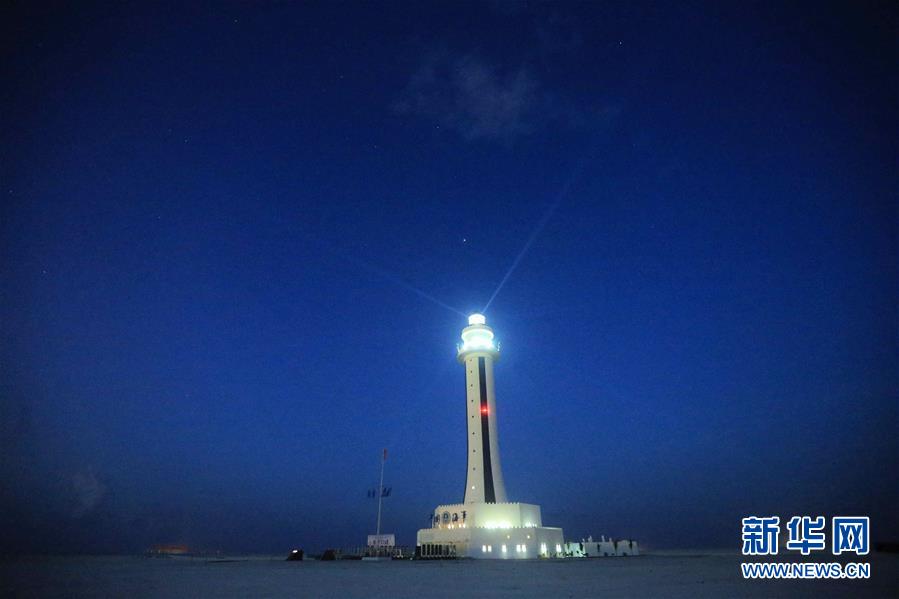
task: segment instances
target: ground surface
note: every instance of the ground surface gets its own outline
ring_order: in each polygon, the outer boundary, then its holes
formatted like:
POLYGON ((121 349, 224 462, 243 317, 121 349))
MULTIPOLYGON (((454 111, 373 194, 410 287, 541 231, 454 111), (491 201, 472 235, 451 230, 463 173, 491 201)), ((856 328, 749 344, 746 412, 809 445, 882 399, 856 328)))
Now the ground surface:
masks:
POLYGON ((30 597, 367 597, 555 597, 790 597, 794 596, 899 597, 899 555, 871 555, 865 560, 871 563, 872 579, 864 581, 825 580, 819 581, 743 581, 739 570, 740 555, 683 553, 623 558, 587 559, 555 561, 358 562, 284 562, 282 557, 251 557, 216 563, 197 558, 152 559, 140 557, 74 557, 22 558, 0 562, 0 595, 30 597))

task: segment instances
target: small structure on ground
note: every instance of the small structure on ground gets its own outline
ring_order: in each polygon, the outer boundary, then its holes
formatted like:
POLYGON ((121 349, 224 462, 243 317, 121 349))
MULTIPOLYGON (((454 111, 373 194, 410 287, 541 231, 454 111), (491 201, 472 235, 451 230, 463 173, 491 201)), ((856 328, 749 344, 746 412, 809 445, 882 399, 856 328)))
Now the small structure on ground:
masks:
POLYGON ((625 556, 635 556, 639 555, 639 549, 636 541, 623 539, 616 541, 610 538, 608 540, 604 535, 598 541, 594 541, 593 536, 587 538, 580 541, 569 541, 565 543, 564 548, 565 555, 569 557, 602 557, 625 556))
POLYGON ((286 561, 303 561, 304 557, 304 551, 301 549, 294 549, 287 555, 286 561))

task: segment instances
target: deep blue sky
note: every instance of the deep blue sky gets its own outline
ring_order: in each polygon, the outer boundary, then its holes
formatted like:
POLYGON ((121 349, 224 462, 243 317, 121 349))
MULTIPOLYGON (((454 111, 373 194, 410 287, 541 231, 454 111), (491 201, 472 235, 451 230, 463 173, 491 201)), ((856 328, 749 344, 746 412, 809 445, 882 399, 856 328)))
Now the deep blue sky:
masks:
POLYGON ((365 492, 376 481, 380 449, 389 448, 385 526, 408 545, 435 504, 462 500, 465 467, 464 382, 454 349, 465 318, 409 290, 415 288, 465 313, 482 308, 544 215, 550 217, 487 313, 504 350, 496 372, 500 443, 509 498, 542 504, 546 524, 564 526, 567 535, 631 535, 650 547, 739 547, 739 518, 748 515, 871 515, 875 539, 899 537, 897 374, 897 90, 894 3, 660 3, 516 4, 249 3, 38 6, 25 2, 3 8, 0 182, 2 192, 0 494, 4 547, 38 551, 137 551, 160 541, 228 551, 274 551, 360 544, 374 526, 375 506, 365 492))

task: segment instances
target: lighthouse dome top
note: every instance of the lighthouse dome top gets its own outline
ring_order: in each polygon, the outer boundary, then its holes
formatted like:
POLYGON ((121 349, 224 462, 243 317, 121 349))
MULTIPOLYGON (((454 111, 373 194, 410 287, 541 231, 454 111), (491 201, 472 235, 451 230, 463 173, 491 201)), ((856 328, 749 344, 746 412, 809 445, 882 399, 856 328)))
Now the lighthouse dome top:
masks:
POLYGON ((473 352, 486 353, 491 354, 494 358, 498 357, 499 345, 494 339, 494 334, 492 329, 486 325, 486 319, 484 315, 479 313, 473 313, 468 318, 468 326, 463 329, 461 337, 463 342, 457 346, 458 354, 460 361, 464 359, 465 355, 473 352))

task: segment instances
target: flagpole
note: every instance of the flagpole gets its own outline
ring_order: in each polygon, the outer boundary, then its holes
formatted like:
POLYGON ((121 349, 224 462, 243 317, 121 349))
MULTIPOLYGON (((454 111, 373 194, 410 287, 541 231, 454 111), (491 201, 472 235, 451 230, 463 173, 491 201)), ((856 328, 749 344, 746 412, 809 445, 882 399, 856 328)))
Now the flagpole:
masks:
POLYGON ((380 478, 378 490, 378 504, 377 527, 376 535, 378 546, 376 550, 379 555, 380 551, 380 538, 381 516, 381 506, 383 495, 383 487, 384 467, 386 459, 386 447, 382 454, 381 468, 380 473, 380 478))

